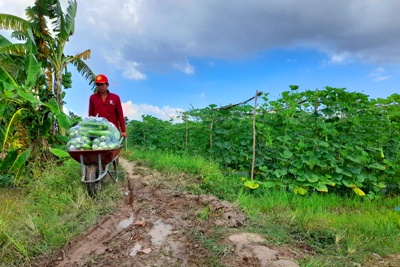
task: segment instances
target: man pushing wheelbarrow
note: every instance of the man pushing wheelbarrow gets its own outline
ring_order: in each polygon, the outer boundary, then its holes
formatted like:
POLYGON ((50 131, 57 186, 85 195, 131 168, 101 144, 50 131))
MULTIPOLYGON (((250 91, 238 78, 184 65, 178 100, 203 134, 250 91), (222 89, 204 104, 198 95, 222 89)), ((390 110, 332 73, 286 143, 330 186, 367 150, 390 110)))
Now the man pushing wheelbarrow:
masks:
POLYGON ((81 182, 86 184, 89 195, 94 196, 101 188, 102 179, 108 174, 116 182, 118 179, 118 156, 121 150, 123 138, 126 138, 126 127, 120 99, 118 95, 109 92, 108 87, 108 78, 104 75, 100 74, 95 77, 96 90, 94 94, 90 96, 89 107, 89 117, 85 118, 76 126, 72 127, 69 131, 71 139, 67 144, 67 151, 72 158, 81 163, 82 171, 82 175, 81 182), (112 162, 113 171, 109 166, 112 162))

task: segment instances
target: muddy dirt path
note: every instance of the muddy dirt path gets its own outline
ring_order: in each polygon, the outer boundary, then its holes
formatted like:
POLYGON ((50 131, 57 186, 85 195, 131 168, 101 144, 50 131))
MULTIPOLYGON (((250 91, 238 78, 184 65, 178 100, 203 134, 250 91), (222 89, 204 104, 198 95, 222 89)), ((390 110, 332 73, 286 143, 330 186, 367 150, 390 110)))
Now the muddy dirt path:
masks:
POLYGON ((105 216, 94 226, 63 249, 49 257, 36 262, 32 266, 45 267, 49 266, 60 267, 105 266, 109 267, 142 266, 228 266, 295 267, 300 265, 295 263, 296 253, 268 246, 263 238, 254 234, 240 232, 241 227, 245 224, 245 215, 230 203, 221 201, 214 197, 203 195, 195 195, 182 192, 163 186, 163 179, 159 175, 136 163, 120 158, 119 162, 125 173, 125 180, 120 186, 125 199, 118 207, 114 214, 105 216), (215 232, 217 226, 221 233, 216 239, 215 232), (210 249, 216 252, 211 254, 210 249))

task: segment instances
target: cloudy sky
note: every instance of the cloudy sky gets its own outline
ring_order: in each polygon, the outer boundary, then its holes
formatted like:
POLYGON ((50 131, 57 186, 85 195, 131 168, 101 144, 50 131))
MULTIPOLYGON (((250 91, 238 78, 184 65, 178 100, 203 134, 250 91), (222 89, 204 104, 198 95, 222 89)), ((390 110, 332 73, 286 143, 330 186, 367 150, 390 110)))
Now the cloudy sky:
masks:
MULTIPOLYGON (((171 118, 179 110, 188 110, 192 108, 203 108, 211 104, 222 106, 241 102, 253 96, 257 91, 268 92, 270 99, 276 99, 292 85, 299 85, 301 90, 313 90, 327 86, 345 88, 349 91, 363 92, 373 98, 384 98, 400 91, 400 0, 394 0, 227 0, 78 0, 78 9, 75 32, 66 48, 66 54, 71 55, 91 49, 91 58, 86 62, 95 73, 102 73, 108 76, 110 83, 109 90, 121 96, 125 115, 130 119, 140 120, 142 115, 150 115, 163 119, 171 118)), ((73 71, 73 89, 67 89, 66 108, 78 115, 86 116, 91 89, 83 78, 73 71)), ((0 12, 25 17, 25 8, 34 4, 34 0, 0 0, 0 12)), ((69 1, 61 0, 65 11, 69 1)))

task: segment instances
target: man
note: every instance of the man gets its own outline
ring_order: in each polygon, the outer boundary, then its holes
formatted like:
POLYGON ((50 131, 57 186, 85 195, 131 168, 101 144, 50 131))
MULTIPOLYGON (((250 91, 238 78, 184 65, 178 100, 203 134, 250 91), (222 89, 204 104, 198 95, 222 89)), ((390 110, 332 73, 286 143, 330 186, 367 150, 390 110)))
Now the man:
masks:
POLYGON ((122 108, 120 99, 118 95, 109 92, 108 88, 109 86, 108 79, 104 74, 100 74, 95 77, 95 84, 97 88, 97 92, 96 92, 90 96, 89 105, 89 116, 96 116, 105 118, 116 126, 116 127, 120 132, 122 137, 126 137, 126 127, 122 108))

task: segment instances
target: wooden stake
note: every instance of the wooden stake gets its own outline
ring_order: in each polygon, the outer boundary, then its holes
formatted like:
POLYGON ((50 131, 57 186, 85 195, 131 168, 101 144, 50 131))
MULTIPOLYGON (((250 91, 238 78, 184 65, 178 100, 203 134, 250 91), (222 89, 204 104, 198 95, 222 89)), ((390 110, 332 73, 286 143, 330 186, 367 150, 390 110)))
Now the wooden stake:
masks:
POLYGON ((253 155, 252 159, 251 176, 251 180, 255 179, 254 178, 254 168, 255 164, 256 148, 256 122, 257 104, 257 98, 259 94, 258 90, 257 92, 256 90, 256 94, 254 98, 255 99, 253 115, 253 155))

